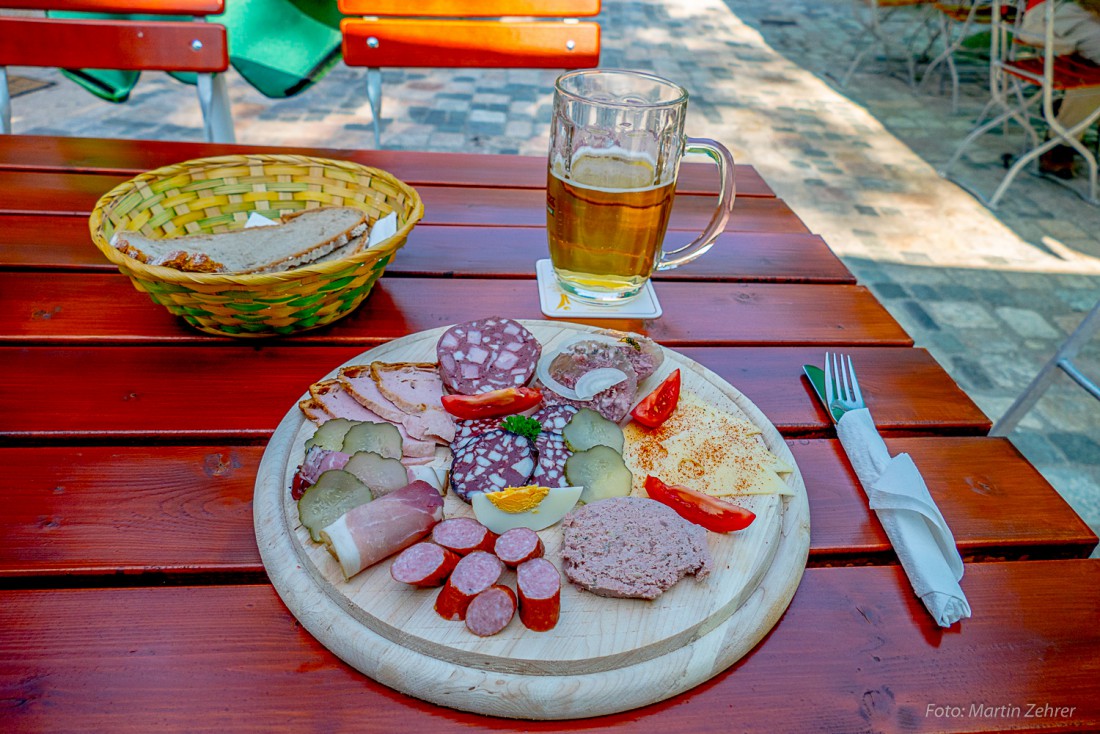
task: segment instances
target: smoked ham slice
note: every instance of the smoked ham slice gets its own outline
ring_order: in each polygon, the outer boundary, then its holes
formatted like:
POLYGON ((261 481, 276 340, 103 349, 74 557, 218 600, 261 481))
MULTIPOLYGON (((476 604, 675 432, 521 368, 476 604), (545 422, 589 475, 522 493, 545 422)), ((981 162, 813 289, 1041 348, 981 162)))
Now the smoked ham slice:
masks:
POLYGON ((425 537, 443 517, 443 498, 436 489, 426 482, 417 480, 405 487, 350 510, 320 532, 321 539, 339 563, 346 578, 350 578, 364 569, 410 546, 425 537))

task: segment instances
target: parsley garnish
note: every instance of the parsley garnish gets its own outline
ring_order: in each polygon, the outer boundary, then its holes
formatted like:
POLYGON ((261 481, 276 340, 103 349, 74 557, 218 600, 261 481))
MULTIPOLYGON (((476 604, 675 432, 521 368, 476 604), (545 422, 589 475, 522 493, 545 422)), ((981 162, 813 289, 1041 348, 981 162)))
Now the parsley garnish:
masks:
POLYGON ((513 415, 505 418, 501 423, 501 428, 507 431, 534 441, 542 430, 542 427, 539 421, 530 417, 519 415, 513 415))

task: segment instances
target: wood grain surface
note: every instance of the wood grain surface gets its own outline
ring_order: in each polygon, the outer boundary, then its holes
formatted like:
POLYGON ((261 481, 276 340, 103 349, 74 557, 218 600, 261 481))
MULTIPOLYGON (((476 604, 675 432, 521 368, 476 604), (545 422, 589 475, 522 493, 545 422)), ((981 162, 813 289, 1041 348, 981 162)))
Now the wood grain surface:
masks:
MULTIPOLYGON (((763 644, 707 684, 641 710, 584 721, 522 723, 527 732, 597 731, 686 734, 712 730, 765 733, 842 731, 983 732, 1100 729, 1100 628, 1094 622, 1100 603, 1100 563, 1078 560, 969 564, 961 584, 976 614, 950 630, 939 630, 915 596, 899 566, 808 569, 790 607, 763 644), (971 713, 971 703, 1020 706, 1018 715, 994 717, 971 713), (1023 715, 1029 701, 1073 710, 1038 720, 1023 715), (928 706, 959 706, 964 710, 955 718, 936 717, 928 706)), ((203 728, 295 733, 311 730, 378 732, 512 732, 519 728, 514 721, 470 715, 410 699, 369 680, 340 661, 297 624, 269 585, 81 590, 0 591, 0 652, 5 660, 4 677, 15 686, 5 708, 5 719, 18 731, 77 731, 130 728, 134 731, 193 732, 199 719, 203 728)))
POLYGON ((125 21, 114 19, 68 19, 0 16, 0 65, 13 66, 175 71, 214 73, 225 71, 229 65, 226 27, 217 24, 182 21, 125 21))
MULTIPOLYGON (((0 171, 95 173, 114 174, 128 178, 151 169, 201 157, 256 152, 256 146, 141 140, 107 140, 90 138, 7 135, 0 137, 0 171)), ((508 187, 526 189, 546 189, 546 157, 457 153, 426 153, 407 151, 328 149, 264 146, 262 151, 280 154, 300 154, 346 160, 385 169, 410 185, 447 185, 471 187, 508 187)), ((685 161, 681 166, 676 191, 689 194, 717 194, 719 182, 714 164, 685 161)), ((738 197, 774 197, 774 192, 751 165, 736 165, 736 184, 738 197)))
MULTIPOLYGON (((0 475, 21 477, 8 488, 7 510, 0 515, 0 578, 45 584, 66 583, 74 575, 111 577, 120 573, 202 580, 222 573, 246 573, 262 579, 263 570, 253 533, 252 496, 263 446, 220 444, 209 446, 102 446, 0 448, 0 475)), ((952 529, 964 559, 1086 557, 1097 544, 1096 536, 1006 439, 982 437, 887 438, 890 453, 908 452, 921 470, 930 491, 952 529)), ((809 565, 860 563, 894 564, 894 554, 836 439, 790 439, 787 443, 800 467, 810 468, 804 476, 812 519, 809 565)))
MULTIPOLYGON (((473 196, 468 188, 422 184, 415 187, 425 206, 424 224, 435 224, 546 227, 545 190, 496 187, 480 187, 473 196)), ((88 217, 101 196, 132 177, 107 174, 38 173, 31 178, 20 172, 0 170, 0 188, 8 193, 0 202, 0 215, 45 213, 59 216, 88 217)), ((808 233, 806 226, 781 199, 743 196, 738 198, 725 230, 733 232, 808 233)), ((675 199, 668 229, 701 232, 710 220, 716 205, 716 196, 678 193, 675 199)))
MULTIPOLYGON (((545 157, 290 148, 0 135, 0 447, 0 470, 9 477, 6 510, 0 518, 0 684, 5 692, 1 728, 17 731, 193 731, 197 728, 243 731, 670 731, 1100 731, 1099 564, 1094 560, 1031 561, 1086 555, 1098 539, 1008 440, 983 437, 990 421, 924 350, 911 348, 912 341, 750 166, 739 164, 736 218, 713 251, 686 269, 656 277, 665 318, 592 323, 643 332, 713 370, 751 399, 783 434, 804 475, 813 520, 809 568, 787 612, 762 645, 710 681, 665 701, 626 713, 566 722, 523 722, 467 714, 405 697, 340 662, 299 625, 268 585, 252 530, 252 492, 263 447, 305 384, 365 350, 419 330, 497 312, 537 319, 530 264, 544 252, 545 157), (258 150, 342 158, 385 169, 427 193, 430 212, 360 312, 319 334, 246 344, 199 335, 136 292, 90 245, 86 216, 101 192, 141 172, 188 159, 258 150), (968 561, 962 582, 975 616, 941 631, 914 595, 800 367, 837 348, 853 354, 874 417, 892 451, 911 453, 968 561), (1030 702, 1073 710, 1024 717, 1030 702), (971 706, 1021 708, 999 714, 971 706)), ((686 241, 712 206, 718 180, 711 164, 684 163, 678 183, 679 203, 670 242, 686 241)))
MULTIPOLYGON (((442 225, 418 225, 411 233, 406 244, 386 270, 386 276, 456 277, 534 279, 534 262, 548 254, 545 231, 539 228, 442 225)), ((855 283, 855 279, 818 235, 725 232, 706 255, 680 268, 655 273, 655 279, 724 282, 752 282, 855 283)), ((0 218, 0 269, 68 269, 118 271, 91 242, 86 222, 80 218, 39 215, 10 215, 0 218)), ((688 242, 691 232, 673 232, 668 236, 669 249, 688 242)))
MULTIPOLYGON (((0 379, 9 389, 0 392, 0 440, 28 442, 118 441, 132 437, 148 442, 180 442, 267 441, 288 406, 316 376, 357 355, 364 346, 322 347, 292 347, 285 344, 245 346, 234 343, 225 345, 136 347, 0 347, 0 379), (41 384, 52 385, 49 391, 36 391, 41 384), (24 399, 34 392, 35 401, 24 399)), ((974 434, 988 432, 990 421, 924 350, 889 348, 856 348, 849 350, 856 362, 877 426, 886 434, 974 434)), ((824 349, 810 346, 795 348, 685 348, 677 349, 739 388, 786 436, 833 435, 832 425, 801 372, 801 364, 822 362, 824 349)))
MULTIPOLYGON (((733 344, 912 345, 910 337, 864 287, 843 284, 827 288, 808 284, 742 284, 666 282, 655 286, 666 316, 660 319, 576 319, 577 322, 643 333, 668 346, 691 344, 733 344)), ((193 329, 134 288, 130 280, 121 274, 29 273, 0 273, 0 343, 210 343, 218 339, 193 329)), ((280 340, 292 344, 378 343, 430 328, 498 314, 535 320, 542 317, 536 284, 529 280, 381 278, 361 307, 331 326, 280 340)))
MULTIPOLYGON (((705 402, 755 423, 766 446, 794 470, 783 478, 790 495, 737 498, 757 516, 749 527, 735 534, 707 533, 707 544, 715 563, 703 582, 680 582, 653 601, 601 598, 563 582, 561 619, 555 628, 537 635, 515 623, 493 637, 479 638, 461 626, 441 620, 434 610, 435 592, 394 585, 387 559, 346 581, 335 560, 302 529, 288 489, 314 427, 293 403, 269 443, 258 470, 254 500, 255 531, 264 567, 286 604, 307 629, 344 660, 372 678, 418 698, 467 711, 525 719, 554 719, 601 715, 644 706, 701 683, 738 659, 763 637, 789 604, 807 561, 810 528, 806 490, 794 458, 778 432, 749 400, 706 368, 666 348, 664 364, 638 388, 644 395, 678 367, 685 387, 705 402)), ((432 361, 442 328, 404 337, 354 357, 349 363, 432 361)), ((574 324, 523 321, 547 351, 594 330, 574 324)), ((540 532, 548 559, 560 568, 561 528, 554 526, 540 532)), ((445 517, 471 516, 470 507, 451 493, 445 497, 445 517)), ((316 379, 332 378, 335 370, 316 379)))

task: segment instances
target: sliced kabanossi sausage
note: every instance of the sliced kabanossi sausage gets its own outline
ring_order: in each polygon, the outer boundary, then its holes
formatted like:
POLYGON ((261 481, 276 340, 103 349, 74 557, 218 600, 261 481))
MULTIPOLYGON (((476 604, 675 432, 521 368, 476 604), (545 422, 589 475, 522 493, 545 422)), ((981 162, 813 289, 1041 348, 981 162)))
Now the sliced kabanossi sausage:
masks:
POLYGON ((435 610, 444 618, 450 620, 464 620, 468 606, 475 597, 496 583, 503 572, 504 567, 501 561, 491 553, 480 551, 475 551, 460 560, 439 593, 435 603, 435 610))
POLYGON ((494 390, 525 385, 534 374, 541 352, 541 345, 535 336, 518 322, 504 318, 486 318, 455 325, 443 333, 436 347, 441 376, 446 387, 454 393, 473 395, 494 390))
POLYGON ((467 517, 457 517, 447 519, 433 527, 432 534, 433 542, 462 556, 478 550, 492 552, 497 536, 475 519, 467 517))
POLYGON ((544 558, 535 558, 517 566, 517 587, 519 594, 519 612, 522 623, 531 631, 547 631, 556 626, 560 615, 560 592, 561 586, 560 575, 556 567, 549 561, 544 558))
POLYGON ((506 531, 497 538, 494 547, 494 552, 501 561, 509 568, 513 568, 526 561, 543 556, 544 552, 543 542, 536 532, 526 527, 518 527, 506 531))
POLYGON ((507 586, 495 584, 475 597, 468 606, 466 613, 465 622, 468 629, 475 634, 483 637, 497 634, 507 626, 514 616, 517 608, 517 599, 515 593, 507 586))
POLYGON ((461 558, 457 553, 431 542, 425 541, 411 546, 400 553, 391 564, 391 576, 397 581, 419 587, 433 587, 443 585, 461 558))
POLYGON ((497 491, 510 487, 524 486, 536 467, 533 449, 527 438, 502 430, 492 430, 455 451, 450 474, 451 486, 458 496, 469 503, 472 493, 497 491))

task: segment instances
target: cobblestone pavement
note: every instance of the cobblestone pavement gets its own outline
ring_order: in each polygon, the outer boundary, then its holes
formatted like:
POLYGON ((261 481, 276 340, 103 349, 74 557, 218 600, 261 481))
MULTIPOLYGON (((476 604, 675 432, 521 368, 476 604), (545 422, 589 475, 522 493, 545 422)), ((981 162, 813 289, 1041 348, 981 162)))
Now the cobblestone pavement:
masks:
MULTIPOLYGON (((987 95, 981 67, 965 70, 957 115, 935 76, 923 91, 909 88, 901 62, 871 55, 844 90, 837 81, 851 60, 858 27, 849 0, 790 0, 781 4, 739 0, 605 0, 599 20, 603 31, 602 66, 648 69, 684 84, 692 94, 688 132, 725 141, 739 161, 753 163, 814 232, 819 232, 918 342, 930 351, 989 417, 999 417, 1100 296, 1100 208, 1089 206, 1057 181, 1022 174, 996 213, 935 172, 970 128, 987 95)), ((383 148, 546 155, 553 72, 522 70, 407 70, 383 71, 383 148)), ((58 83, 14 99, 14 128, 20 133, 201 140, 201 121, 193 91, 162 74, 145 74, 127 106, 102 103, 48 69, 11 69, 12 73, 58 83)), ((340 66, 309 91, 287 100, 265 100, 232 72, 228 75, 239 142, 369 148, 374 145, 363 70, 340 66)), ((1100 406, 1062 375, 1010 438, 1093 527, 1100 528, 1100 406)), ((982 191, 991 192, 1003 173, 1002 156, 1018 150, 1019 140, 992 133, 961 163, 957 175, 982 191)), ((1100 376, 1100 338, 1077 360, 1086 372, 1100 376)))

